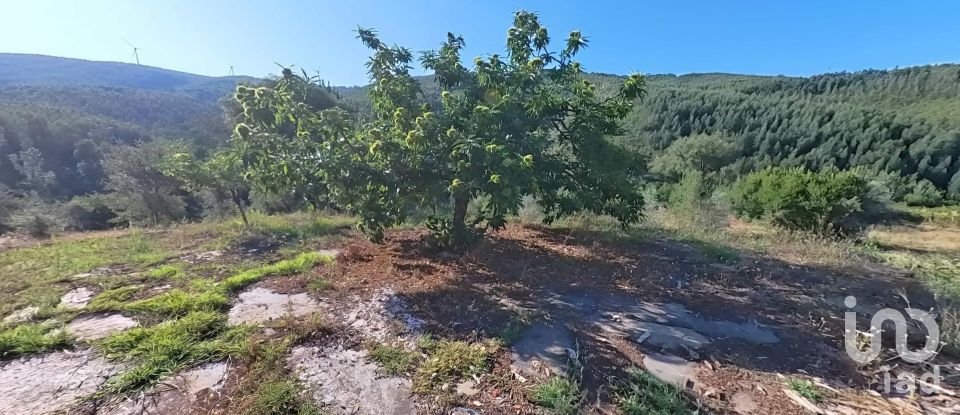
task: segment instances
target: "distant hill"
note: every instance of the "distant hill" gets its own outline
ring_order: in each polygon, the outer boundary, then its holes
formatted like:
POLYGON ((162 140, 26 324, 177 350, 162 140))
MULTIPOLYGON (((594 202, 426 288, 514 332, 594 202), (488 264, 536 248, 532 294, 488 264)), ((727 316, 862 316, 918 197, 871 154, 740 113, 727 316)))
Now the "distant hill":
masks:
POLYGON ((116 62, 105 62, 37 55, 0 53, 0 88, 11 86, 70 86, 74 85, 140 89, 147 90, 173 92, 183 92, 200 97, 214 100, 240 82, 254 82, 256 78, 241 76, 210 77, 142 65, 116 62))

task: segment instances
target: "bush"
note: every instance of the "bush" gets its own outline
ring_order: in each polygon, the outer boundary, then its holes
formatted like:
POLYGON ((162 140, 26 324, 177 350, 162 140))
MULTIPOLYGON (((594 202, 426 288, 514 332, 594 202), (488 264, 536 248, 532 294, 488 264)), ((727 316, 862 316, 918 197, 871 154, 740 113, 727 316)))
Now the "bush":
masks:
POLYGON ((945 201, 943 192, 928 180, 921 179, 914 184, 911 192, 904 196, 904 201, 910 206, 934 207, 943 205, 945 201))
POLYGON ((109 206, 109 202, 105 196, 101 195, 92 195, 86 196, 76 197, 66 204, 64 213, 66 222, 66 228, 69 230, 81 231, 100 230, 108 229, 114 226, 117 215, 109 206))
POLYGON ((748 175, 736 183, 731 194, 731 203, 736 213, 740 216, 753 219, 764 218, 770 219, 774 224, 790 229, 805 230, 823 233, 849 230, 856 221, 854 214, 862 211, 862 204, 869 190, 867 181, 854 172, 847 171, 833 172, 814 172, 800 168, 768 168, 748 175))

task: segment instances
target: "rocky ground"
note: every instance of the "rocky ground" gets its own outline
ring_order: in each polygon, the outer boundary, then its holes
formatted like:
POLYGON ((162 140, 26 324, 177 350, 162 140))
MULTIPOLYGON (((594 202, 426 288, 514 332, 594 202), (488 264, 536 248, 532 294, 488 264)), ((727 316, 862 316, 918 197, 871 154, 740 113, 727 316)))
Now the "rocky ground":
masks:
MULTIPOLYGON (((420 245, 422 232, 409 230, 390 232, 384 245, 374 245, 353 234, 322 249, 337 262, 298 274, 265 278, 232 295, 226 315, 229 326, 254 326, 253 337, 275 343, 297 323, 320 316, 324 327, 322 334, 302 334, 285 350, 281 365, 300 386, 302 396, 330 414, 519 414, 545 411, 534 403, 536 386, 554 377, 570 377, 582 392, 579 413, 618 413, 617 385, 629 376, 629 368, 640 368, 681 391, 691 408, 706 413, 773 414, 960 414, 960 401, 954 397, 959 366, 946 356, 937 361, 946 380, 938 391, 921 394, 886 393, 880 386, 885 374, 920 373, 927 368, 892 359, 860 368, 843 351, 844 297, 855 294, 862 328, 873 310, 891 307, 934 309, 933 297, 907 274, 876 265, 834 269, 801 266, 767 258, 745 257, 735 262, 716 262, 691 245, 671 240, 614 241, 595 235, 515 225, 495 234, 464 255, 426 253, 420 245), (486 370, 458 373, 442 380, 422 379, 424 368, 441 358, 421 345, 428 338, 491 349, 486 370), (380 344, 410 354, 413 364, 391 373, 374 354, 380 344), (803 379, 820 390, 819 400, 804 397, 788 385, 803 379), (321 290, 310 284, 319 279, 325 282, 321 290)), ((117 415, 127 414, 234 413, 255 372, 254 364, 238 357, 204 362, 169 375, 137 393, 119 396, 98 393, 110 378, 129 368, 101 353, 97 341, 113 334, 158 323, 132 313, 89 310, 89 303, 102 291, 97 285, 84 285, 83 276, 68 279, 74 287, 61 298, 61 308, 75 314, 61 329, 77 341, 63 349, 0 361, 0 414, 88 413, 117 415)), ((232 262, 263 253, 198 251, 182 253, 181 260, 199 267, 232 262)), ((172 289, 161 280, 138 287, 138 296, 148 298, 172 289)), ((23 308, 7 316, 5 324, 38 318, 39 309, 23 308)))

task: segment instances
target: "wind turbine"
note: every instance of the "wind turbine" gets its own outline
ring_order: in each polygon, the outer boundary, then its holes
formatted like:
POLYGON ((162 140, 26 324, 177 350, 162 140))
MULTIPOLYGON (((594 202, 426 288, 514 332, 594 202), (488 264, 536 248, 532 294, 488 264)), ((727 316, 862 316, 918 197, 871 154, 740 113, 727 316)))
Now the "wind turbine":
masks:
POLYGON ((231 65, 229 71, 230 76, 235 76, 234 67, 235 66, 231 65))
POLYGON ((125 39, 121 38, 124 42, 128 44, 133 50, 133 55, 135 58, 137 64, 140 65, 139 57, 138 52, 141 49, 135 46, 125 39))

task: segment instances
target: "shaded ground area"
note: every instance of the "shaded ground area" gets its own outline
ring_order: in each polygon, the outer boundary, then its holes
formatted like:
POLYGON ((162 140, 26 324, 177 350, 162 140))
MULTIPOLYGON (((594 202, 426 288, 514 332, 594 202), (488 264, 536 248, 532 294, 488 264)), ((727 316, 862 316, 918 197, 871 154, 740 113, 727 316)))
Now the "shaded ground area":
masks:
MULTIPOLYGON (((873 308, 905 309, 907 297, 912 308, 934 309, 934 299, 918 282, 901 273, 883 267, 832 269, 799 266, 770 259, 748 257, 734 264, 717 264, 703 256, 696 248, 677 242, 656 239, 612 242, 591 234, 548 230, 537 227, 509 226, 461 258, 424 253, 419 247, 420 231, 391 232, 385 245, 378 246, 359 240, 349 240, 343 249, 343 262, 329 271, 341 289, 365 289, 391 284, 432 332, 452 337, 500 336, 514 342, 508 371, 520 373, 524 379, 563 373, 571 356, 582 361, 587 401, 610 402, 606 389, 610 378, 622 377, 627 366, 643 366, 668 381, 681 384, 695 400, 714 410, 765 413, 804 413, 805 409, 784 393, 786 377, 821 379, 833 388, 868 389, 871 381, 843 352, 843 298, 849 294, 873 308)), ((483 402, 486 414, 499 405, 503 413, 511 413, 513 403, 483 402)))

